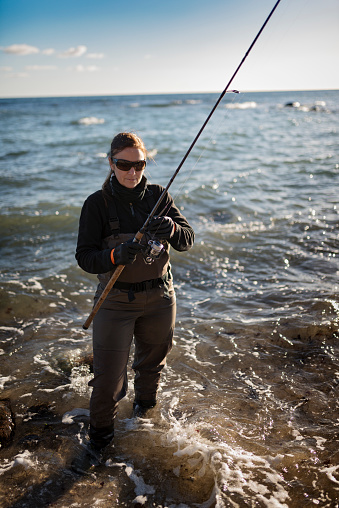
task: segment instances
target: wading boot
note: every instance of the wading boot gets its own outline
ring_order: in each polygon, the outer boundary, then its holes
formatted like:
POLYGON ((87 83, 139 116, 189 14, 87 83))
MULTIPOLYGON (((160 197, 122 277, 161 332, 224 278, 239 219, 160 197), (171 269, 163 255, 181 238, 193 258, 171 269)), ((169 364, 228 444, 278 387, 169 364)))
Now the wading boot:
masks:
POLYGON ((80 452, 77 457, 74 458, 71 465, 72 470, 80 474, 87 474, 91 468, 99 465, 105 448, 110 444, 114 437, 114 427, 112 424, 111 426, 102 428, 96 428, 91 425, 89 432, 89 439, 84 447, 80 452))
POLYGON ((145 418, 149 410, 156 406, 156 400, 138 400, 136 399, 133 403, 133 417, 145 418))

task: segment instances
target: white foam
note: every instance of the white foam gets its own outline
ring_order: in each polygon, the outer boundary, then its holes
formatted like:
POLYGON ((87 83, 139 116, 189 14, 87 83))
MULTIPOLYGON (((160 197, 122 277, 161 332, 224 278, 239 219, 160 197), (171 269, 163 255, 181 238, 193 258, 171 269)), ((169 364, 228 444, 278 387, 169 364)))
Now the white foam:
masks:
POLYGON ((41 284, 38 280, 37 278, 30 278, 29 280, 28 278, 28 283, 30 283, 30 289, 33 289, 42 290, 43 288, 41 284))
POLYGON ((38 389, 38 391, 48 393, 53 393, 62 391, 69 388, 72 385, 68 384, 64 384, 66 385, 61 385, 55 388, 49 389, 45 388, 45 389, 42 388, 38 389))
POLYGON ((4 388, 5 383, 9 382, 10 381, 15 380, 15 378, 11 376, 6 376, 8 377, 0 377, 0 390, 3 390, 4 388))
POLYGON ((141 496, 137 496, 132 502, 134 503, 141 504, 145 504, 147 501, 147 497, 145 496, 139 495, 141 496))
POLYGON ((71 410, 66 412, 62 417, 62 423, 67 424, 72 424, 74 423, 74 419, 80 416, 84 416, 89 417, 89 410, 87 409, 79 408, 75 408, 71 410))
POLYGON ((42 357, 39 353, 37 356, 36 354, 33 358, 34 363, 42 365, 44 367, 43 371, 45 371, 49 372, 53 374, 58 374, 58 372, 50 366, 49 362, 46 360, 42 359, 42 357))
POLYGON ((313 437, 316 441, 316 447, 322 450, 323 450, 327 449, 322 445, 328 440, 322 437, 317 436, 313 436, 313 437))
POLYGON ((207 472, 212 470, 215 482, 214 491, 210 499, 197 506, 201 508, 209 506, 214 502, 216 507, 223 507, 228 494, 232 493, 242 496, 245 501, 250 495, 252 499, 269 508, 287 508, 286 502, 289 498, 284 482, 272 463, 275 459, 270 456, 270 461, 264 457, 258 456, 240 447, 233 447, 224 441, 213 442, 200 436, 199 430, 204 428, 204 423, 184 424, 173 417, 169 412, 171 427, 164 438, 164 444, 170 447, 176 446, 177 449, 172 456, 180 458, 180 465, 173 467, 173 473, 180 478, 182 464, 195 468, 197 477, 203 478, 207 472), (259 480, 255 474, 256 470, 260 471, 259 480))
POLYGON ((104 124, 105 122, 105 120, 101 118, 102 119, 95 117, 85 117, 80 119, 79 119, 78 123, 82 125, 87 125, 104 124))
POLYGON ((90 380, 91 380, 93 376, 90 372, 90 367, 87 365, 80 365, 72 369, 71 377, 71 381, 70 388, 80 395, 88 395, 90 390, 88 384, 90 380))
POLYGON ((32 454, 27 450, 22 453, 16 455, 12 461, 6 460, 5 459, 1 465, 0 463, 0 475, 3 474, 14 467, 21 466, 25 468, 34 467, 36 462, 32 460, 32 454))
POLYGON ((113 462, 110 458, 105 463, 106 467, 123 467, 128 477, 133 481, 135 485, 135 490, 136 498, 131 503, 136 503, 145 504, 147 501, 147 495, 155 493, 155 487, 146 484, 141 476, 137 475, 134 469, 132 464, 128 463, 121 463, 113 462))
POLYGON ((22 335, 24 334, 23 330, 13 327, 4 326, 0 326, 0 330, 1 330, 5 332, 14 332, 12 333, 22 335))
POLYGON ((337 471, 339 469, 339 465, 320 469, 320 472, 324 472, 331 481, 337 484, 339 484, 339 480, 338 480, 335 478, 333 473, 337 471))

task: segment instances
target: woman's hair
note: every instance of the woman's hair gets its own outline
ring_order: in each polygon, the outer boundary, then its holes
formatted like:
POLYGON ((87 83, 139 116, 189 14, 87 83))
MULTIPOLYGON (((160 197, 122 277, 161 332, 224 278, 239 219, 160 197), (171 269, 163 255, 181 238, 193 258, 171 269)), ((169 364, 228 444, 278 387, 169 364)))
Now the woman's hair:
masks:
POLYGON ((142 139, 135 134, 130 132, 123 132, 116 135, 113 139, 111 143, 111 148, 110 153, 111 159, 116 154, 126 148, 130 147, 139 149, 143 151, 145 159, 147 155, 147 151, 143 142, 142 139))
MULTIPOLYGON (((143 140, 135 134, 130 132, 123 132, 116 135, 113 139, 111 143, 111 147, 109 157, 112 158, 118 153, 127 148, 136 148, 141 150, 144 154, 145 160, 147 157, 147 152, 143 140)), ((111 176, 113 172, 111 168, 108 174, 102 187, 104 195, 106 194, 109 187, 109 183, 111 176)))

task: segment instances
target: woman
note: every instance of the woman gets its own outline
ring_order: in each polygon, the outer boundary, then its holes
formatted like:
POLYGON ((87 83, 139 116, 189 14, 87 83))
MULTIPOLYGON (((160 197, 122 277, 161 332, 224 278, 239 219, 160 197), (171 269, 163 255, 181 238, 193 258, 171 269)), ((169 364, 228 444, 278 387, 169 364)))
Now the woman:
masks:
POLYGON ((109 159, 110 172, 101 189, 87 198, 83 206, 80 219, 76 258, 80 267, 90 273, 98 273, 99 283, 95 297, 96 302, 118 264, 126 266, 93 320, 93 355, 94 377, 90 384, 93 388, 90 403, 90 446, 96 450, 102 450, 114 437, 114 420, 119 402, 127 393, 127 366, 133 335, 135 343, 135 353, 133 367, 135 374, 134 385, 135 391, 134 414, 140 416, 156 404, 160 374, 166 362, 166 357, 171 348, 176 314, 176 303, 169 257, 169 246, 178 251, 185 251, 193 247, 194 233, 187 221, 175 205, 171 197, 167 192, 159 207, 158 216, 152 221, 140 244, 132 241, 135 235, 141 228, 163 191, 161 186, 148 183, 144 175, 147 153, 143 141, 133 133, 121 133, 113 138, 109 159), (165 246, 161 255, 152 261, 145 254, 149 240, 157 240, 165 246))

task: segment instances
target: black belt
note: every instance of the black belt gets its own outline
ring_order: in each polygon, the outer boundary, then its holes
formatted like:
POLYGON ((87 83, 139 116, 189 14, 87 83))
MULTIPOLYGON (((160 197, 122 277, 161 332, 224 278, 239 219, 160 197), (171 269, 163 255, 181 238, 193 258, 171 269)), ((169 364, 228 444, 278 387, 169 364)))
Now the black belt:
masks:
POLYGON ((138 292, 146 291, 146 290, 155 288, 160 287, 164 285, 164 278, 156 278, 158 279, 153 279, 136 283, 130 283, 117 281, 114 285, 114 288, 132 291, 133 293, 138 292))

